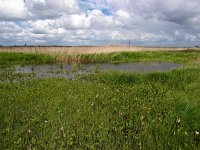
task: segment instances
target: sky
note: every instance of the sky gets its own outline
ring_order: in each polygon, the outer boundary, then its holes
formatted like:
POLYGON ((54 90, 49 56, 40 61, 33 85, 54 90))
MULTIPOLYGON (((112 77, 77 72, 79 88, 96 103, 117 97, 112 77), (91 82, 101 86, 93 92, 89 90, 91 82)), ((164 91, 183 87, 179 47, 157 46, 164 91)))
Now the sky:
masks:
POLYGON ((158 46, 193 46, 200 45, 200 0, 0 0, 0 45, 72 45, 102 45, 129 44, 129 39, 132 46, 133 45, 158 46))

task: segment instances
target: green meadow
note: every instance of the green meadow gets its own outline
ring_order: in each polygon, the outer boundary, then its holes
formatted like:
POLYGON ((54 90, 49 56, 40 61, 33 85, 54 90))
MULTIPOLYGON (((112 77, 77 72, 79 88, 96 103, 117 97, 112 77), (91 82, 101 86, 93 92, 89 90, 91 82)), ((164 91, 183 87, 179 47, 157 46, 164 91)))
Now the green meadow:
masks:
POLYGON ((0 53, 0 65, 4 67, 0 69, 0 149, 48 149, 86 149, 91 150, 101 149, 116 150, 120 149, 124 150, 153 149, 163 150, 170 149, 200 149, 200 51, 183 51, 181 52, 126 52, 118 53, 63 56, 66 59, 79 59, 79 63, 102 62, 116 63, 127 62, 171 62, 184 64, 184 67, 164 72, 156 72, 142 73, 109 71, 105 72, 96 72, 92 74, 77 75, 75 79, 55 78, 36 78, 34 74, 19 74, 3 69, 3 68, 17 64, 27 64, 54 63, 59 60, 54 56, 50 56, 42 54, 6 53, 0 53))

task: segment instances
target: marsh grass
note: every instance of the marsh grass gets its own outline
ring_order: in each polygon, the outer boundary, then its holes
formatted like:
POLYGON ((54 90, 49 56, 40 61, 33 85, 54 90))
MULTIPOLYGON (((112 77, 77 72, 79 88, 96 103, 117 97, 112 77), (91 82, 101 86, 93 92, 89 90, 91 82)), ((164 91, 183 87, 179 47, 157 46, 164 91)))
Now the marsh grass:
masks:
POLYGON ((0 51, 3 52, 11 52, 34 53, 39 53, 51 55, 55 56, 56 55, 60 56, 67 55, 89 54, 95 54, 119 52, 139 52, 158 51, 164 51, 162 52, 171 51, 175 52, 178 51, 192 51, 190 50, 199 51, 200 49, 200 48, 183 48, 179 47, 175 48, 171 47, 149 47, 131 46, 68 46, 49 46, 33 46, 27 47, 21 46, 23 47, 0 47, 0 51))
MULTIPOLYGON (((51 78, 39 79, 35 78, 33 73, 29 75, 23 74, 15 74, 9 71, 0 71, 0 148, 3 149, 160 149, 199 149, 200 147, 200 82, 200 69, 198 64, 196 64, 196 58, 199 57, 199 52, 195 52, 173 53, 169 52, 155 53, 151 52, 146 54, 140 53, 123 53, 121 54, 115 53, 107 55, 100 54, 86 57, 95 58, 96 61, 104 61, 117 62, 143 60, 151 61, 153 60, 182 62, 188 65, 184 68, 165 72, 139 73, 107 72, 102 73, 97 71, 93 74, 77 76, 76 80, 58 78, 51 78), (109 59, 113 57, 112 61, 109 59)), ((73 66, 76 68, 78 64, 73 66)))
POLYGON ((21 65, 30 64, 38 64, 47 63, 51 63, 55 62, 55 58, 52 57, 48 55, 44 54, 35 54, 19 53, 14 53, 4 52, 0 52, 0 67, 5 67, 7 66, 21 64, 21 65))
POLYGON ((159 51, 161 52, 120 52, 104 53, 88 54, 64 55, 64 54, 60 56, 56 55, 40 54, 39 53, 35 54, 28 53, 0 52, 0 65, 3 66, 21 64, 21 65, 28 64, 32 64, 51 63, 61 63, 61 65, 64 63, 79 63, 77 64, 84 63, 113 63, 134 62, 153 62, 151 61, 160 62, 171 62, 182 63, 190 65, 200 64, 199 62, 200 56, 200 51, 194 50, 196 51, 189 50, 187 51, 165 52, 159 51))
POLYGON ((200 70, 197 68, 187 68, 164 73, 150 73, 142 74, 109 72, 105 73, 98 73, 93 75, 89 75, 83 79, 78 80, 54 79, 56 78, 46 79, 34 79, 27 80, 19 79, 18 82, 4 83, 0 83, 0 111, 1 109, 0 118, 1 122, 0 127, 0 147, 4 149, 35 149, 117 149, 196 149, 200 148, 200 136, 197 134, 200 129, 200 112, 199 107, 200 101, 199 96, 200 70))
POLYGON ((5 71, 0 70, 0 83, 4 83, 9 82, 7 83, 18 82, 24 81, 27 80, 25 81, 32 79, 34 79, 36 77, 35 73, 26 74, 22 73, 13 73, 12 71, 8 70, 3 70, 5 71))
POLYGON ((182 52, 176 51, 178 52, 115 52, 111 53, 91 54, 68 55, 67 55, 60 57, 57 58, 58 61, 70 63, 76 62, 77 63, 113 63, 132 62, 148 62, 155 61, 162 62, 160 61, 169 62, 175 62, 180 63, 191 64, 189 65, 196 63, 198 59, 200 56, 200 51, 180 51, 182 52), (196 62, 193 61, 196 60, 196 62))

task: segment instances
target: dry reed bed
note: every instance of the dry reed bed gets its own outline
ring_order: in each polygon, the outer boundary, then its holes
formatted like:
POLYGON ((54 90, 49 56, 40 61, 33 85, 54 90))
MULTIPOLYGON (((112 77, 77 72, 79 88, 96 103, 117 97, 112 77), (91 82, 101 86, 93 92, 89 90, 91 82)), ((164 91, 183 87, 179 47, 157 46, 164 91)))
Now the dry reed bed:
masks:
POLYGON ((0 47, 0 52, 16 52, 35 53, 43 53, 53 55, 69 55, 84 54, 105 53, 118 52, 122 52, 126 51, 130 52, 147 51, 174 51, 193 50, 200 50, 200 48, 175 48, 149 47, 144 47, 126 46, 102 46, 96 47, 88 46, 83 47, 81 46, 79 47, 0 47))

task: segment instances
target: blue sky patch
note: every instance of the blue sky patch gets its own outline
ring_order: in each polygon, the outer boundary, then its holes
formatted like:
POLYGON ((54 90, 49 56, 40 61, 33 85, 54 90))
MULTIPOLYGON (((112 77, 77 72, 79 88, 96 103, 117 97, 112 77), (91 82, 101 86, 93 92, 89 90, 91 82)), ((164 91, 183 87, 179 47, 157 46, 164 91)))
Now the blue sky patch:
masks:
POLYGON ((102 8, 101 11, 102 13, 108 16, 112 15, 111 14, 110 10, 106 8, 102 8))

